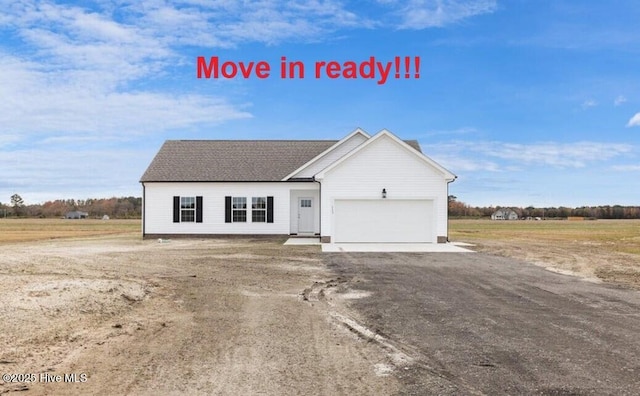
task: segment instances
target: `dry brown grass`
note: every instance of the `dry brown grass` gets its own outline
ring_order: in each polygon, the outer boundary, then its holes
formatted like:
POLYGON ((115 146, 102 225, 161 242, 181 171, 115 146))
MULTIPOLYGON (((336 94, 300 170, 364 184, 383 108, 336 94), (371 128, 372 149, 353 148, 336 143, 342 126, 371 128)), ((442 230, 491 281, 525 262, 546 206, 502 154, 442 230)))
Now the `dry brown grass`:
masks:
POLYGON ((450 220, 450 240, 461 241, 477 244, 477 250, 509 257, 519 258, 540 265, 563 271, 569 271, 588 277, 640 287, 640 220, 603 220, 578 222, 562 221, 502 221, 480 220, 450 220))
MULTIPOLYGON (((557 270, 573 272, 583 276, 625 284, 640 288, 640 220, 604 220, 577 222, 563 221, 501 221, 479 220, 450 220, 450 240, 461 241, 477 244, 476 250, 504 256, 517 258, 557 270)), ((89 219, 77 220, 55 219, 0 219, 0 245, 10 243, 35 241, 59 238, 73 238, 120 234, 136 235, 140 233, 140 220, 110 220, 106 221, 89 219)))
POLYGON ((62 238, 84 237, 106 235, 123 234, 140 232, 141 226, 141 220, 100 220, 86 219, 78 220, 56 219, 13 219, 0 219, 0 244, 35 241, 62 238))

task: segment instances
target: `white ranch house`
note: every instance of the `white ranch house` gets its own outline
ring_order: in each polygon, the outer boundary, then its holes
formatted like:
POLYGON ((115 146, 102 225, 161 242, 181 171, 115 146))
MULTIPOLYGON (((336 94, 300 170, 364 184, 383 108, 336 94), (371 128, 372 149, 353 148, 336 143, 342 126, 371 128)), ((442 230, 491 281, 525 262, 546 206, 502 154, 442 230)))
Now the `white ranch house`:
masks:
POLYGON ((519 218, 518 214, 512 209, 499 209, 491 215, 491 219, 494 220, 518 220, 519 218))
POLYGON ((323 243, 340 242, 443 243, 447 241, 448 230, 447 226, 448 184, 457 177, 422 153, 418 141, 403 141, 385 129, 372 136, 359 128, 341 140, 179 140, 166 141, 142 177, 143 195, 143 237, 150 238, 185 236, 244 235, 283 235, 320 236, 323 243))

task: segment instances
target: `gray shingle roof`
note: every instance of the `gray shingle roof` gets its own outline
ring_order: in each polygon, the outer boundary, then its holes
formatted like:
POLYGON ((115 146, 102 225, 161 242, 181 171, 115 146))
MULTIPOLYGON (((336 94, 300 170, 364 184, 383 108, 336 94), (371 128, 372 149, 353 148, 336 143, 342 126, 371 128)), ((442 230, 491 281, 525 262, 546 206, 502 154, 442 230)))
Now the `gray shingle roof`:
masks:
MULTIPOLYGON (((279 181, 336 143, 336 140, 168 140, 163 145, 141 178, 140 182, 155 182, 252 181, 279 181)), ((418 141, 405 141, 420 152, 418 141)))

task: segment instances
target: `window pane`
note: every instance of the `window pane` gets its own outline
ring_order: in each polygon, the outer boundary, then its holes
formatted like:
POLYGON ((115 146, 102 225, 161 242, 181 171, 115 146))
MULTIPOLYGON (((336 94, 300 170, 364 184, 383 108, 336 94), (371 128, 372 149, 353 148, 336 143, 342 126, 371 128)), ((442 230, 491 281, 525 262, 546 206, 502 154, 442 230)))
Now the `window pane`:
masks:
POLYGON ((195 207, 195 197, 181 197, 181 208, 184 209, 194 209, 195 207))
POLYGON ((195 197, 180 197, 180 222, 195 222, 195 197))
POLYGON ((266 222, 266 211, 264 210, 253 210, 252 213, 252 222, 266 222))
POLYGON ((252 197, 252 215, 251 213, 252 222, 266 222, 266 201, 267 201, 266 197, 252 197))
POLYGON ((247 205, 246 201, 247 201, 246 197, 232 197, 232 222, 247 222, 247 215, 246 211, 247 205))
POLYGON ((233 210, 232 219, 233 222, 246 222, 246 210, 233 210))
POLYGON ((246 197, 233 197, 233 209, 246 209, 246 197))
POLYGON ((190 209, 184 209, 182 210, 181 211, 181 222, 194 222, 195 220, 195 211, 190 209))
POLYGON ((253 197, 252 200, 252 208, 255 209, 266 209, 266 197, 253 197))

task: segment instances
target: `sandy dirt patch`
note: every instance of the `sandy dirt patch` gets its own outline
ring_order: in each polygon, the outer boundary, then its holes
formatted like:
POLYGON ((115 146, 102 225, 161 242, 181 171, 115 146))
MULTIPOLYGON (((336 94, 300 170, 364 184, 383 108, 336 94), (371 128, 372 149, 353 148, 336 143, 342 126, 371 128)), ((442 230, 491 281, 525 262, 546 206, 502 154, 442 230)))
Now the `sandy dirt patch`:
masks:
POLYGON ((523 260, 556 272, 578 276, 590 281, 601 281, 612 282, 640 289, 640 220, 604 220, 575 222, 554 220, 534 221, 452 220, 450 239, 455 242, 469 242, 475 245, 472 250, 523 260))
POLYGON ((4 290, 0 297, 0 372, 15 375, 0 382, 0 394, 66 395, 107 394, 391 394, 398 391, 398 380, 391 374, 397 365, 385 348, 344 324, 358 317, 341 302, 367 295, 359 291, 343 290, 345 299, 322 295, 309 298, 308 290, 331 283, 332 274, 322 265, 318 247, 282 246, 280 241, 248 240, 195 240, 145 241, 127 235, 4 245, 0 258, 0 281, 4 290))
POLYGON ((527 241, 517 244, 511 244, 498 241, 484 241, 477 241, 477 246, 473 249, 479 251, 506 257, 510 257, 523 260, 556 272, 582 277, 586 280, 597 282, 604 281, 627 285, 636 288, 640 288, 640 255, 621 252, 613 252, 605 250, 596 245, 581 243, 560 243, 553 245, 548 243, 532 241, 527 241))

